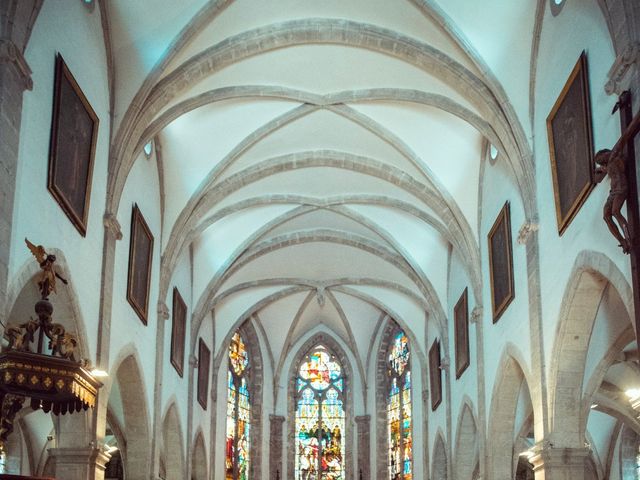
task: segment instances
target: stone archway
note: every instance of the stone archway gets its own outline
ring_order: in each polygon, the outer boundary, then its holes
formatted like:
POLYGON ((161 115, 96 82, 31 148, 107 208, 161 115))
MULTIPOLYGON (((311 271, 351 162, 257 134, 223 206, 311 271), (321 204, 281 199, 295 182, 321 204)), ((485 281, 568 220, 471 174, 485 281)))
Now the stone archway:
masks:
POLYGON ((162 426, 162 438, 163 442, 162 457, 164 460, 166 476, 165 480, 183 480, 185 472, 185 462, 182 435, 182 430, 176 404, 172 403, 165 414, 162 426))
POLYGON ((478 452, 477 425, 470 402, 467 399, 463 404, 458 420, 456 438, 455 459, 454 466, 455 476, 456 480, 472 480, 475 468, 479 461, 478 452))
POLYGON ((499 366, 494 386, 489 420, 488 437, 490 441, 487 446, 489 478, 502 479, 509 479, 514 477, 516 462, 519 452, 515 452, 516 413, 523 388, 528 387, 526 377, 520 363, 515 357, 514 348, 507 346, 499 366))
POLYGON ((138 361, 134 354, 129 354, 121 361, 117 367, 114 380, 117 384, 117 391, 112 388, 109 403, 115 402, 121 403, 124 420, 122 432, 125 441, 123 447, 124 470, 128 478, 145 478, 149 476, 151 461, 151 437, 149 427, 149 418, 142 374, 138 361), (120 393, 119 398, 115 398, 116 392, 120 393))
POLYGON ((432 473, 432 478, 436 480, 448 480, 447 457, 444 438, 441 431, 438 431, 434 445, 432 473))
POLYGON ((191 461, 192 463, 192 480, 207 480, 207 457, 203 433, 200 430, 197 435, 194 443, 191 461))
POLYGON ((589 409, 585 408, 583 394, 583 381, 590 341, 596 318, 605 290, 610 285, 619 295, 631 319, 631 288, 621 272, 609 258, 599 253, 586 251, 578 255, 565 291, 561 307, 558 333, 553 350, 551 369, 549 394, 550 402, 550 424, 549 429, 555 447, 582 448, 586 440, 585 435, 589 409))

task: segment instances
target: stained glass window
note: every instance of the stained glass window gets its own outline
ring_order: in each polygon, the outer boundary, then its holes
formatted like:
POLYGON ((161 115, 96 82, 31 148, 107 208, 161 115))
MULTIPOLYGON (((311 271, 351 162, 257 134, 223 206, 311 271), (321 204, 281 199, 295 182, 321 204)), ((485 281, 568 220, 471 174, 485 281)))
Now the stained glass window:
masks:
POLYGON ((344 380, 341 366, 326 348, 320 345, 311 350, 300 365, 296 382, 295 454, 295 480, 344 480, 345 440, 344 380))
POLYGON ((249 453, 250 437, 250 419, 251 409, 247 375, 249 366, 249 356, 244 341, 238 331, 233 336, 229 348, 227 413, 225 455, 225 480, 248 480, 250 459, 249 453))
POLYGON ((387 402, 388 464, 389 480, 412 480, 412 427, 410 352, 408 338, 402 330, 394 335, 388 357, 388 364, 389 388, 387 402))

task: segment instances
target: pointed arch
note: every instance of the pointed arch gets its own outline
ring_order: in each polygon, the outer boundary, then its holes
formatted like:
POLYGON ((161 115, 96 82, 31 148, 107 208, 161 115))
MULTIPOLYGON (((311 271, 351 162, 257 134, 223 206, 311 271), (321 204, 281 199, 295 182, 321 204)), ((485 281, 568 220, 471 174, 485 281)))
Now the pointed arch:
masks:
POLYGON ((474 471, 479 461, 478 442, 478 432, 476 420, 473 410, 473 405, 470 399, 465 396, 457 422, 455 456, 454 468, 456 480, 472 480, 474 471))
POLYGON ((200 428, 196 435, 193 445, 193 449, 191 461, 192 465, 192 480, 208 480, 207 457, 203 432, 200 428))
MULTIPOLYGON (((343 437, 343 441, 346 446, 345 455, 343 459, 344 471, 343 478, 353 478, 353 449, 354 435, 352 425, 354 421, 354 395, 355 389, 353 368, 347 354, 338 341, 326 332, 319 332, 312 336, 302 344, 295 354, 291 363, 288 378, 287 397, 289 426, 287 434, 287 448, 290 453, 295 452, 295 422, 297 406, 297 394, 296 381, 299 369, 304 359, 318 346, 323 346, 330 355, 334 356, 342 369, 343 389, 344 394, 343 401, 343 406, 345 417, 345 431, 343 437)), ((296 471, 294 454, 289 454, 287 462, 287 478, 294 478, 292 473, 296 471)))
POLYGON ((514 451, 515 444, 516 412, 521 391, 524 385, 528 385, 526 371, 519 360, 521 356, 515 345, 507 344, 502 355, 494 385, 490 410, 488 433, 487 438, 492 439, 488 444, 488 464, 489 478, 513 478, 517 457, 514 451))
MULTIPOLYGON (((120 394, 124 419, 124 425, 122 429, 122 435, 125 440, 120 447, 123 452, 124 467, 128 478, 145 478, 149 476, 151 463, 151 437, 149 423, 149 418, 146 395, 144 389, 145 384, 137 351, 133 345, 127 345, 114 363, 111 377, 117 383, 120 394)), ((109 402, 116 401, 109 396, 109 402)))
MULTIPOLYGON (((214 371, 227 376, 229 358, 229 350, 233 337, 236 332, 240 334, 248 353, 249 362, 246 373, 248 382, 248 390, 250 401, 250 418, 249 422, 251 431, 249 445, 249 478, 261 478, 262 464, 262 450, 263 404, 264 390, 263 386, 264 368, 264 361, 258 335, 254 325, 249 317, 236 328, 230 330, 215 358, 214 371), (223 365, 227 367, 223 370, 223 365)), ((226 405, 228 393, 227 388, 218 393, 218 401, 226 405)), ((226 432, 228 419, 225 415, 223 425, 226 432)))
POLYGON ((434 446, 432 465, 432 478, 440 480, 447 480, 448 478, 447 474, 448 470, 447 465, 447 456, 444 436, 440 428, 437 431, 434 446))
POLYGON ((411 405, 414 397, 411 377, 416 356, 413 343, 409 338, 409 332, 405 331, 395 320, 389 318, 383 331, 377 359, 376 382, 376 411, 386 413, 378 415, 376 427, 377 435, 377 452, 376 467, 381 479, 391 478, 390 467, 397 472, 409 472, 413 475, 414 468, 413 447, 414 429, 411 405), (391 351, 396 344, 402 348, 400 355, 395 357, 393 361, 401 363, 400 369, 390 358, 391 351), (392 437, 401 439, 398 443, 392 445, 392 437), (405 405, 409 407, 406 411, 405 405))
POLYGON ((183 480, 185 471, 185 462, 182 429, 178 411, 175 401, 172 401, 165 414, 162 424, 162 444, 163 442, 162 455, 166 470, 166 480, 183 480))
POLYGON ((602 253, 591 251, 582 251, 577 256, 566 286, 560 310, 557 333, 552 355, 549 393, 550 403, 550 432, 562 432, 563 447, 583 446, 589 409, 575 407, 583 404, 584 375, 586 367, 586 360, 598 310, 607 286, 611 286, 619 295, 626 310, 629 319, 633 317, 632 296, 631 289, 625 277, 612 260, 602 253))

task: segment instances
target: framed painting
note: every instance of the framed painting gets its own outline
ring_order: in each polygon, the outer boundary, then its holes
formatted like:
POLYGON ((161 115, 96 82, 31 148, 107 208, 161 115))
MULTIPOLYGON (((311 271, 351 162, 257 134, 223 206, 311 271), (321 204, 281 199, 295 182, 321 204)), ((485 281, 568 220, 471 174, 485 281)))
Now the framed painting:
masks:
POLYGON ((201 337, 199 340, 198 367, 198 374, 197 397, 198 401, 203 409, 207 410, 207 399, 209 383, 210 356, 211 354, 209 349, 201 337))
POLYGON ((455 340, 456 379, 458 379, 470 364, 469 343, 469 331, 468 308, 468 290, 466 287, 454 308, 455 340))
POLYGON ((99 120, 97 116, 59 53, 56 58, 52 122, 50 144, 47 188, 81 235, 86 236, 93 170, 99 120))
POLYGON ((514 290, 512 251, 512 243, 510 219, 510 205, 507 201, 498 216, 488 235, 490 279, 493 319, 493 323, 496 323, 502 314, 515 297, 514 290))
POLYGON ((184 351, 186 324, 187 308, 185 303, 177 288, 174 287, 173 291, 172 314, 172 327, 170 360, 180 377, 183 377, 184 359, 184 351))
POLYGON ((585 201, 595 184, 593 173, 594 169, 594 159, 587 63, 586 53, 583 52, 571 73, 560 95, 547 118, 547 128, 558 231, 562 235, 585 201))
POLYGON ((127 299, 143 323, 147 325, 148 314, 149 292, 153 249, 154 239, 148 226, 137 205, 134 203, 132 214, 130 238, 130 246, 128 272, 127 293, 127 299))
POLYGON ((431 405, 432 411, 435 411, 442 401, 441 357, 440 354, 440 344, 439 340, 435 340, 432 345, 429 351, 429 369, 431 392, 431 405))

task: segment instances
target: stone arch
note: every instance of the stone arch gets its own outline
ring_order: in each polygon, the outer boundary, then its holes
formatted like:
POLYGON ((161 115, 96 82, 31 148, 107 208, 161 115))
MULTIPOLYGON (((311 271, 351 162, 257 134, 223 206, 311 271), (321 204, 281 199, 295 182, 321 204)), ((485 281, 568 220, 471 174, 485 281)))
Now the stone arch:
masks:
MULTIPOLYGON (((228 360, 229 345, 235 332, 239 331, 248 349, 250 362, 247 372, 251 406, 250 419, 251 430, 250 445, 250 467, 249 478, 261 478, 262 473, 262 449, 263 403, 264 389, 263 385, 264 369, 264 361, 257 331, 251 320, 247 319, 237 327, 232 328, 224 340, 220 349, 214 360, 214 372, 218 372, 226 378, 226 370, 221 370, 228 360)), ((227 388, 218 393, 218 402, 227 403, 227 388)), ((226 429, 226 414, 221 425, 226 429)))
MULTIPOLYGON (((423 386, 427 384, 424 377, 425 370, 422 358, 418 353, 419 349, 415 338, 410 331, 389 316, 381 335, 380 344, 376 361, 375 390, 376 412, 386 412, 377 416, 376 423, 376 454, 375 467, 380 478, 388 478, 389 473, 388 466, 389 458, 388 449, 387 398, 390 385, 388 371, 388 355, 394 335, 401 329, 409 338, 409 344, 410 356, 409 367, 412 373, 411 379, 415 378, 414 372, 416 363, 419 365, 419 369, 423 376, 422 381, 423 386)), ((416 425, 412 417, 412 432, 414 440, 418 435, 423 435, 425 431, 420 425, 416 425)), ((413 380, 411 393, 413 405, 419 402, 413 380)), ((412 460, 414 466, 413 471, 415 471, 416 455, 414 454, 412 460)), ((416 451, 415 443, 412 450, 416 451)))
POLYGON ((608 284, 619 294, 630 318, 633 310, 631 296, 631 289, 623 274, 611 260, 603 254, 591 251, 583 251, 578 254, 568 281, 561 305, 557 333, 552 356, 549 397, 550 401, 550 432, 562 432, 561 438, 554 439, 555 443, 564 442, 555 446, 580 447, 584 444, 588 411, 575 407, 583 404, 583 381, 591 336, 602 297, 608 284))
POLYGON ((448 476, 447 460, 447 456, 444 436, 441 430, 439 428, 435 438, 432 464, 432 478, 436 480, 447 480, 448 476))
POLYGON ((162 425, 162 443, 163 447, 161 456, 165 466, 166 480, 184 480, 185 464, 182 429, 176 404, 173 400, 165 413, 162 425))
POLYGON ((456 436, 455 461, 453 466, 455 471, 455 476, 456 480, 472 480, 474 471, 479 461, 478 444, 478 431, 475 417, 470 399, 468 397, 464 399, 457 423, 456 436))
POLYGON ((354 434, 352 425, 354 421, 354 399, 355 385, 352 365, 345 350, 341 346, 328 332, 319 332, 307 339, 298 349, 292 360, 287 378, 287 418, 289 422, 287 433, 287 450, 289 454, 286 466, 287 478, 294 478, 295 460, 293 453, 295 449, 295 437, 296 385, 295 380, 299 366, 306 355, 315 347, 321 344, 331 353, 337 357, 338 361, 343 369, 344 389, 346 396, 344 407, 346 419, 345 423, 346 433, 345 448, 346 456, 344 460, 345 472, 344 478, 353 478, 356 473, 352 471, 354 466, 353 457, 354 434))
POLYGON ((135 347, 125 348, 120 360, 115 362, 112 371, 116 371, 112 377, 117 383, 121 398, 124 421, 121 432, 125 441, 120 447, 124 463, 124 468, 128 478, 145 478, 149 476, 151 461, 151 436, 149 426, 149 418, 146 395, 144 391, 144 381, 140 364, 135 347))
POLYGON ((192 465, 192 480, 207 480, 207 458, 204 437, 202 430, 199 430, 196 436, 194 443, 191 461, 192 465))
POLYGON ((527 376, 521 362, 517 360, 518 356, 516 348, 508 344, 503 353, 494 385, 492 397, 487 438, 492 439, 488 444, 488 464, 489 478, 504 479, 513 478, 517 457, 515 450, 516 411, 522 387, 528 385, 527 376))

